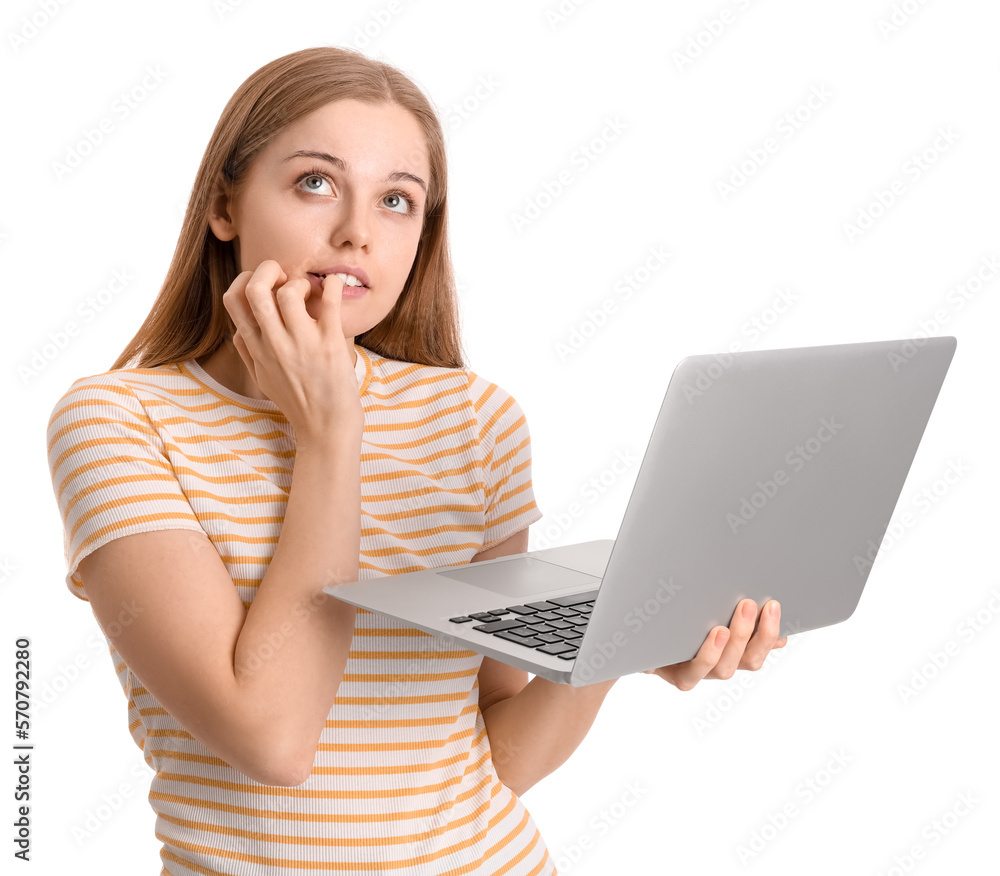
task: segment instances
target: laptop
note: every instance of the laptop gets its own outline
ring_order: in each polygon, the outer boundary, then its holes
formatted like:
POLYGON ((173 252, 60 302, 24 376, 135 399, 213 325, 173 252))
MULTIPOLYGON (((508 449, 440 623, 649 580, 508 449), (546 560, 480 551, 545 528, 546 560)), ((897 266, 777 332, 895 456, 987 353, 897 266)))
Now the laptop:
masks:
POLYGON ((782 603, 779 637, 844 622, 855 611, 956 348, 956 338, 948 336, 689 356, 681 360, 671 375, 616 538, 548 548, 457 566, 440 567, 323 588, 326 593, 550 680, 580 686, 692 659, 713 627, 728 626, 739 601, 750 596, 760 608, 770 598, 782 603))

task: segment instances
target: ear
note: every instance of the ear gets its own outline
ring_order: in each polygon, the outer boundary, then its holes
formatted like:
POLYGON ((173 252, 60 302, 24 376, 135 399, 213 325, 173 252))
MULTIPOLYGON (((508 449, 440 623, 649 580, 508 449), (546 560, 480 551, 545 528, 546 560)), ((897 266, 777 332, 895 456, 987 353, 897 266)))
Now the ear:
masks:
POLYGON ((215 236, 221 241, 229 241, 234 239, 237 234, 236 227, 231 215, 232 200, 221 181, 217 180, 214 186, 210 199, 208 215, 208 223, 215 236))

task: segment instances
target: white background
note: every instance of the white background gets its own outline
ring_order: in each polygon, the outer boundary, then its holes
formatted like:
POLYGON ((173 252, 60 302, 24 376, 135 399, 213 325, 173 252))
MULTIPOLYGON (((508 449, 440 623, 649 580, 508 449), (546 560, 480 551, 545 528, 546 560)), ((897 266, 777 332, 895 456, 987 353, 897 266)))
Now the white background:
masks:
MULTIPOLYGON (((611 691, 588 737, 566 764, 523 795, 562 873, 952 874, 994 867, 998 815, 995 699, 1000 600, 996 558, 996 362, 998 222, 998 6, 985 0, 807 3, 792 0, 472 4, 431 0, 344 4, 300 0, 142 4, 108 1, 53 3, 16 1, 0 17, 3 134, 0 227, 6 479, 0 563, 0 650, 8 692, 13 685, 15 636, 31 637, 33 678, 32 862, 17 873, 159 873, 146 767, 126 728, 126 704, 90 610, 65 590, 61 526, 45 460, 45 425, 53 405, 74 379, 107 370, 148 313, 168 266, 197 166, 225 101, 248 75, 275 57, 314 45, 353 45, 408 72, 439 108, 449 133, 453 244, 469 365, 516 396, 533 434, 535 498, 546 517, 532 528, 533 547, 615 537, 637 469, 607 475, 618 451, 642 455, 672 367, 686 355, 936 335, 957 336, 958 350, 896 509, 913 513, 915 523, 882 549, 857 612, 845 623, 794 637, 761 668, 681 692, 652 675, 627 676, 611 691), (82 325, 77 307, 108 285, 116 269, 133 278, 97 317, 82 325), (672 254, 627 300, 615 291, 657 245, 672 254), (104 117, 114 129, 66 175, 56 169, 104 117), (124 119, 115 109, 119 95, 141 85, 149 67, 163 77, 124 119), (25 371, 71 320, 81 332, 25 371), (750 177, 724 196, 718 185, 746 160, 750 177), (853 241, 845 228, 864 212, 879 214, 853 241), (750 156, 770 136, 779 148, 759 167, 750 156), (906 188, 886 209, 876 199, 895 179, 906 188), (956 291, 978 273, 984 280, 960 308, 956 291), (598 327, 589 315, 607 299, 617 307, 598 327), (592 502, 581 492, 604 472, 604 493, 592 502), (547 201, 544 194, 566 170, 571 182, 547 201), (567 526, 557 523, 575 501, 585 510, 567 526), (915 673, 934 677, 904 702, 915 673), (952 641, 944 668, 922 668, 952 641), (779 314, 771 307, 782 289, 795 302, 779 314), (756 855, 740 860, 755 833, 765 838, 756 855), (950 485, 942 479, 952 464, 969 470, 950 485), (789 803, 795 812, 780 829, 771 826, 789 803), (826 772, 835 752, 847 766, 826 772), (979 632, 963 623, 980 612, 979 632), (533 203, 536 219, 517 227, 533 203)), ((5 859, 12 855, 13 791, 0 791, 5 859)), ((1 742, 13 745, 13 705, 0 712, 1 742)), ((16 775, 7 765, 0 787, 12 790, 16 775)))

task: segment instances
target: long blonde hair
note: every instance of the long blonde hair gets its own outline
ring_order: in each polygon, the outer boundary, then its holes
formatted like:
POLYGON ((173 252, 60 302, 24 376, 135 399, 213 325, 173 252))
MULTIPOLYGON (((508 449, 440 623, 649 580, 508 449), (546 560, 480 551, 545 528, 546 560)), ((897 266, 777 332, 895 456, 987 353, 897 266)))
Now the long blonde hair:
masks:
POLYGON ((225 107, 205 151, 191 193, 177 245, 162 286, 145 321, 111 367, 153 367, 212 354, 235 329, 221 298, 240 272, 232 242, 216 239, 207 222, 214 185, 220 181, 228 193, 237 193, 245 183, 254 158, 286 125, 335 100, 353 99, 369 103, 392 102, 411 112, 423 129, 431 165, 424 221, 413 266, 395 306, 378 325, 355 337, 355 342, 387 358, 446 367, 465 367, 461 349, 458 305, 447 231, 447 169, 444 137, 438 117, 423 92, 400 70, 342 47, 313 47, 286 55, 261 67, 240 86, 225 107))

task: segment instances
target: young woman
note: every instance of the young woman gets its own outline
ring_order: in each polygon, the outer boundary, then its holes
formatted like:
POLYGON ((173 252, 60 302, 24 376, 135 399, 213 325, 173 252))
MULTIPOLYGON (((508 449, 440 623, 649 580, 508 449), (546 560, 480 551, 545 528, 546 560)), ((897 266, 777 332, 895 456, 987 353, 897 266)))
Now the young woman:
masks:
MULTIPOLYGON (((342 48, 313 48, 281 57, 252 74, 223 110, 199 169, 173 260, 152 312, 108 372, 76 380, 52 410, 48 431, 49 466, 65 529, 68 588, 90 605, 105 634, 128 702, 129 727, 155 775, 150 790, 164 873, 173 875, 301 873, 553 874, 552 857, 519 795, 564 762, 584 737, 613 681, 577 689, 538 678, 326 595, 322 587, 423 568, 461 564, 527 550, 527 527, 541 517, 532 492, 529 430, 515 398, 463 365, 447 233, 447 176, 443 133, 432 107, 417 87, 396 69, 342 48)), ((778 616, 746 599, 727 628, 713 630, 695 660, 655 671, 684 691, 704 677, 729 678, 737 668, 757 669, 777 640, 778 616)))

